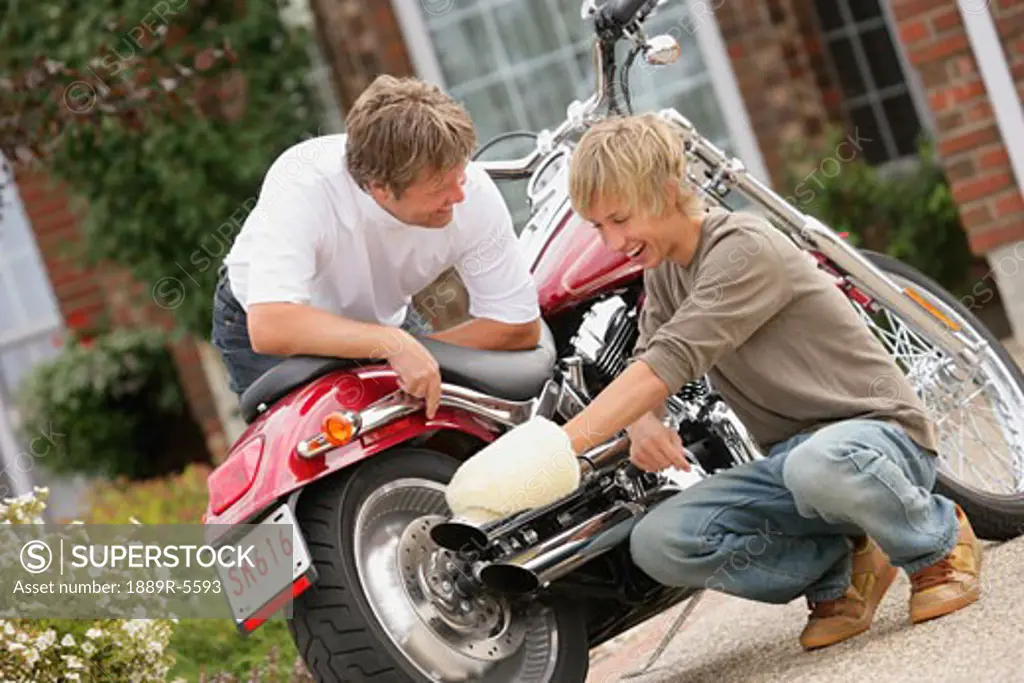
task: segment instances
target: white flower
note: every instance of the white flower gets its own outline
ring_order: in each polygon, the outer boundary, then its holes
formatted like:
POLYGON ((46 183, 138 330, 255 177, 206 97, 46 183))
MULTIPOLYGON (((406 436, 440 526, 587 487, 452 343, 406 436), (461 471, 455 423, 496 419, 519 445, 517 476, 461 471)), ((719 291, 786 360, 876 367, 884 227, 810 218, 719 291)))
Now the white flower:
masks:
POLYGON ((78 673, 72 673, 74 672, 65 674, 65 678, 69 681, 79 681, 80 677, 78 673))
POLYGON ((103 631, 100 629, 95 627, 90 629, 85 633, 85 637, 92 639, 98 638, 103 635, 103 631))
POLYGON ((81 645, 81 649, 85 654, 90 656, 94 653, 96 649, 94 645, 90 642, 86 642, 81 645))
POLYGON ((13 642, 8 642, 7 645, 8 649, 16 652, 25 649, 25 646, 19 643, 13 642))
POLYGON ((44 650, 53 645, 56 641, 56 632, 52 629, 50 629, 36 639, 35 645, 39 650, 44 650))
POLYGON ((145 628, 145 624, 143 620, 139 619, 132 619, 127 621, 122 625, 122 629, 130 635, 130 636, 135 637, 145 628))
POLYGON ((27 648, 24 653, 26 659, 29 664, 34 665, 40 658, 39 651, 33 648, 27 648))
POLYGON ((14 627, 8 622, 4 624, 4 634, 9 636, 13 636, 15 632, 14 627))
POLYGON ((66 661, 68 668, 73 669, 85 669, 84 665, 80 659, 75 656, 71 655, 65 655, 61 657, 66 661))
POLYGON ((19 632, 17 635, 17 641, 20 643, 24 643, 28 642, 29 638, 27 634, 24 632, 19 632))
POLYGON ((75 640, 71 634, 66 634, 61 641, 61 645, 65 647, 73 647, 75 644, 75 640))

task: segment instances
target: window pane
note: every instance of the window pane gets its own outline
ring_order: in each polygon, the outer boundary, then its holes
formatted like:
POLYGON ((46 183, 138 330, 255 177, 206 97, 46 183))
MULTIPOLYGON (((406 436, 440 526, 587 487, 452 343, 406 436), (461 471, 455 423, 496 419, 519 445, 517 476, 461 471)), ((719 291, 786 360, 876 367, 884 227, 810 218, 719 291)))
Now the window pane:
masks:
POLYGON ((865 87, 850 40, 844 37, 829 41, 828 47, 840 79, 845 98, 849 99, 865 94, 865 87))
POLYGON ((850 114, 856 129, 856 135, 862 142, 863 153, 870 164, 882 163, 889 159, 877 120, 870 105, 865 105, 851 110, 850 114))
POLYGON ((526 112, 530 128, 534 130, 554 127, 564 119, 564 108, 570 103, 567 95, 573 92, 573 80, 571 75, 562 63, 557 63, 550 66, 532 70, 515 79, 520 99, 526 112))
POLYGON ((583 41, 591 41, 594 37, 594 25, 592 21, 585 21, 580 18, 579 11, 582 3, 578 0, 551 0, 551 4, 557 8, 572 44, 577 44, 583 41))
POLYGON ((496 135, 518 128, 513 107, 509 97, 507 88, 504 82, 498 81, 495 85, 487 86, 466 93, 460 98, 471 115, 477 128, 481 144, 496 135))
POLYGON ((455 88, 461 84, 494 71, 497 67, 497 61, 482 17, 475 13, 455 23, 445 26, 434 33, 434 47, 443 72, 450 88, 455 88))
POLYGON ((0 200, 0 217, 0 254, 0 258, 27 250, 30 246, 30 230, 20 209, 20 205, 15 203, 16 195, 8 189, 0 200))
POLYGON ((510 62, 514 64, 536 58, 557 49, 569 47, 562 44, 556 33, 552 17, 545 0, 518 0, 494 10, 494 20, 500 28, 500 38, 510 62))
POLYGON ((852 15, 855 21, 860 21, 877 18, 882 16, 881 9, 876 0, 849 0, 848 4, 852 15))
POLYGON ((869 63, 875 87, 881 89, 904 82, 903 71, 889 33, 886 27, 880 27, 861 34, 861 39, 865 54, 869 63))
POLYGON ((19 327, 24 323, 19 313, 19 309, 14 300, 15 293, 9 282, 9 278, 0 268, 0 334, 13 331, 19 327))
POLYGON ((890 125, 896 145, 901 155, 910 155, 917 153, 917 137, 921 130, 921 124, 909 94, 902 94, 883 101, 883 109, 890 125))
POLYGON ((15 346, 7 347, 0 351, 0 372, 9 391, 13 394, 17 393, 20 383, 30 373, 33 363, 27 343, 15 346))
POLYGON ((5 269, 8 276, 8 282, 20 300, 21 305, 27 316, 27 321, 31 324, 57 320, 57 305, 52 293, 50 284, 43 269, 37 259, 33 257, 20 259, 14 263, 9 263, 5 269))
POLYGON ((820 23, 823 31, 828 31, 839 28, 843 26, 843 22, 841 13, 837 3, 844 0, 817 0, 815 4, 820 23))

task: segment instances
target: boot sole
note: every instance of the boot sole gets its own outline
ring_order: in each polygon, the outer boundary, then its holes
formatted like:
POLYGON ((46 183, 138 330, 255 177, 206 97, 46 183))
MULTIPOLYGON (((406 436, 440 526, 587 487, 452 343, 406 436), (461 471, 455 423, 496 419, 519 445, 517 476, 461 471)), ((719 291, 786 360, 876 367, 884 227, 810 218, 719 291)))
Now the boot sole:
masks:
POLYGON ((952 600, 948 600, 911 611, 911 623, 916 624, 931 620, 946 615, 964 608, 978 601, 980 597, 980 585, 968 591, 966 591, 956 598, 952 600))
POLYGON ((871 627, 877 608, 894 581, 899 570, 889 565, 880 576, 871 595, 867 600, 869 607, 863 618, 863 623, 856 625, 852 630, 824 635, 815 638, 801 639, 801 644, 805 650, 812 650, 830 646, 866 632, 871 627))
POLYGON ((956 598, 915 609, 911 607, 910 620, 913 625, 941 617, 964 608, 980 600, 981 591, 980 574, 982 567, 983 552, 980 542, 976 541, 973 550, 978 570, 978 585, 971 589, 964 592, 956 598))

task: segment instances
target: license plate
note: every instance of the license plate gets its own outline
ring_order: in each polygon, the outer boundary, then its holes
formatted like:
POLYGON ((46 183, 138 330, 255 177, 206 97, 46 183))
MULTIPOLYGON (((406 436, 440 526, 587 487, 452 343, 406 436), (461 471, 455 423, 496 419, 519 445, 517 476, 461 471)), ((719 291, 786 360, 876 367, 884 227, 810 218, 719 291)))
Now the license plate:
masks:
POLYGON ((250 617, 284 591, 290 590, 294 581, 306 573, 311 563, 309 552, 299 531, 291 509, 288 505, 282 505, 251 531, 239 539, 231 542, 243 552, 249 547, 253 547, 248 556, 254 565, 228 568, 218 567, 233 617, 238 624, 250 617))

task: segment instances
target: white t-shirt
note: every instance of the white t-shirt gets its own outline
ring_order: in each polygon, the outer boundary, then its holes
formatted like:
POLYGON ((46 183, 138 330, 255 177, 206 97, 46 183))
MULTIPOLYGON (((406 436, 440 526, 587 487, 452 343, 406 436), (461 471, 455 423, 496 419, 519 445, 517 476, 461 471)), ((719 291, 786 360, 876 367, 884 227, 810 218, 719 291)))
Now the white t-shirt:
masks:
POLYGON ((345 164, 345 135, 328 135, 307 140, 286 150, 268 169, 258 200, 225 260, 232 291, 243 307, 266 302, 291 302, 311 305, 351 319, 394 326, 403 324, 411 298, 452 265, 464 280, 470 299, 469 315, 513 324, 528 322, 539 317, 538 294, 527 263, 519 251, 510 213, 494 181, 474 163, 467 165, 464 201, 454 206, 452 221, 443 228, 426 228, 406 224, 393 217, 355 183, 345 164))

